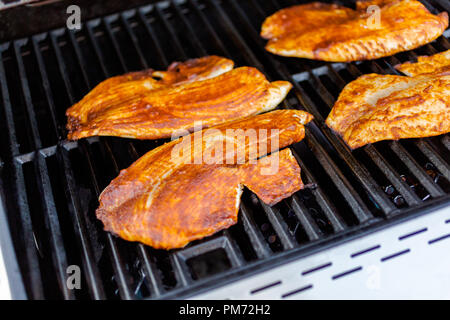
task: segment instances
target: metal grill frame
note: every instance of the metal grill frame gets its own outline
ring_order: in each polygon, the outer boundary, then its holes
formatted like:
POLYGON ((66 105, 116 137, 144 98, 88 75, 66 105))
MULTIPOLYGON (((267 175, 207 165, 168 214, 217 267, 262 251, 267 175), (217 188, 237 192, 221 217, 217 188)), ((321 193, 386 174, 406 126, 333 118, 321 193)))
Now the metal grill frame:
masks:
MULTIPOLYGON (((235 0, 227 1, 226 5, 236 13, 242 23, 240 30, 218 0, 206 0, 206 4, 220 17, 218 22, 248 63, 264 72, 270 69, 280 79, 288 80, 294 84, 295 98, 285 99, 284 108, 302 107, 316 117, 308 127, 305 142, 330 179, 347 200, 357 222, 357 226, 347 226, 340 215, 336 213, 333 202, 320 185, 313 191, 315 199, 333 228, 333 234, 326 237, 296 194, 288 200, 310 243, 299 246, 277 208, 261 205, 266 216, 279 238, 283 251, 273 254, 246 205, 242 203, 239 217, 254 248, 258 260, 247 263, 234 240, 227 230, 211 238, 182 250, 173 251, 169 256, 177 283, 177 288, 165 291, 148 251, 144 245, 136 243, 136 251, 152 298, 179 298, 238 279, 288 261, 308 255, 380 228, 384 228, 403 219, 409 219, 448 204, 450 199, 400 143, 393 141, 385 144, 397 155, 434 198, 423 203, 399 174, 372 144, 362 150, 381 170, 410 207, 406 209, 398 209, 381 189, 365 166, 359 162, 343 141, 323 126, 324 119, 319 107, 301 85, 305 79, 311 83, 330 109, 335 99, 320 79, 321 72, 332 74, 340 89, 347 83, 338 73, 341 64, 325 64, 313 69, 299 61, 290 61, 307 70, 292 75, 288 67, 262 48, 263 41, 248 16, 235 0), (218 248, 225 250, 233 268, 227 272, 196 281, 191 278, 186 263, 188 259, 218 248), (377 205, 384 218, 375 217, 341 168, 343 163, 377 205), (249 39, 244 39, 243 31, 249 39), (250 44, 258 44, 251 49, 250 44)), ((75 293, 65 287, 67 258, 46 159, 55 156, 60 167, 64 169, 63 176, 65 191, 70 199, 71 217, 83 261, 83 269, 92 299, 105 299, 106 295, 91 243, 69 154, 76 147, 83 153, 88 163, 90 174, 97 198, 101 190, 92 148, 97 143, 113 164, 117 175, 120 166, 112 151, 111 142, 108 138, 93 138, 75 142, 64 141, 64 124, 59 123, 51 85, 39 45, 41 41, 48 41, 54 54, 70 104, 76 103, 73 86, 59 41, 59 37, 65 37, 72 48, 86 88, 92 89, 85 61, 75 32, 59 29, 25 39, 20 39, 0 45, 0 82, 2 102, 7 123, 12 158, 5 160, 14 172, 16 190, 26 190, 23 164, 33 163, 43 201, 46 227, 50 230, 50 241, 53 263, 63 299, 76 299, 75 293), (20 48, 29 45, 36 60, 58 141, 56 145, 43 148, 32 98, 20 48), (24 103, 31 128, 33 151, 20 153, 2 54, 11 49, 17 62, 24 103)), ((151 12, 163 25, 179 60, 187 59, 188 55, 164 11, 169 8, 181 24, 186 27, 186 32, 192 40, 192 47, 198 56, 210 54, 195 33, 194 28, 181 10, 180 5, 187 5, 203 24, 219 51, 214 53, 232 57, 197 0, 158 3, 91 20, 84 24, 86 34, 100 65, 104 78, 111 76, 104 59, 104 53, 96 40, 94 29, 100 26, 104 29, 124 72, 129 70, 112 26, 118 22, 129 38, 143 69, 150 66, 128 19, 135 18, 144 26, 156 49, 156 56, 166 66, 169 62, 146 15, 151 12)), ((39 263, 34 243, 30 209, 26 193, 17 194, 26 251, 27 273, 23 281, 30 283, 29 296, 38 299, 45 297, 41 279, 39 263)), ((135 297, 128 270, 118 247, 119 239, 105 232, 105 244, 110 258, 121 299, 131 299, 135 297)), ((449 180, 449 166, 427 138, 413 142, 445 176, 449 180)), ((292 150, 302 169, 305 183, 313 183, 318 180, 293 146, 292 150)), ((344 64, 355 78, 361 74, 358 63, 344 64)), ((393 66, 399 62, 394 56, 382 60, 391 72, 396 72, 393 66)), ((385 69, 377 61, 370 61, 371 72, 385 73, 385 69)), ((136 159, 140 156, 134 144, 128 140, 129 156, 136 159)), ((249 0, 260 17, 268 15, 255 0, 249 0)), ((441 0, 434 0, 449 11, 448 4, 441 0)), ((449 41, 442 36, 443 45, 450 49, 449 41)), ((442 136, 443 144, 448 145, 448 136, 442 136)), ((8 240, 2 240, 2 247, 8 247, 8 240)), ((429 44, 427 50, 432 54, 435 50, 429 44)), ((271 1, 275 8, 280 9, 278 2, 271 1)), ((24 289, 12 287, 15 293, 24 289)), ((409 55, 414 58, 412 50, 409 55)))

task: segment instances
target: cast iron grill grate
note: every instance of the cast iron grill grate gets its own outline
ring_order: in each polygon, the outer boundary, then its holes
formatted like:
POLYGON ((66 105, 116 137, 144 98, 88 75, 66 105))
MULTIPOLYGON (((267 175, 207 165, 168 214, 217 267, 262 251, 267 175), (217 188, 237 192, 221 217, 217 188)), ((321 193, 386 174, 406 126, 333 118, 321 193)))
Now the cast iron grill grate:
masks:
MULTIPOLYGON (((390 224, 398 217, 415 214, 450 201, 449 136, 377 143, 352 152, 322 123, 344 85, 365 72, 395 73, 393 65, 423 55, 450 49, 449 33, 430 44, 413 51, 374 61, 344 64, 282 58, 267 53, 258 32, 264 18, 278 9, 291 5, 296 1, 246 1, 189 0, 159 3, 88 21, 80 31, 57 30, 0 44, 0 125, 3 133, 0 137, 2 191, 10 227, 27 294, 31 298, 83 299, 96 298, 114 298, 127 299, 185 297, 339 242, 376 226, 390 224), (145 68, 164 69, 172 61, 207 55, 216 54, 232 58, 239 65, 256 66, 271 79, 289 79, 295 86, 281 107, 305 109, 315 115, 305 139, 292 147, 301 167, 305 183, 317 184, 316 188, 301 191, 273 207, 266 206, 247 189, 243 195, 238 224, 209 238, 194 242, 182 250, 160 251, 138 244, 126 242, 102 231, 102 224, 94 218, 98 195, 117 174, 140 156, 165 141, 138 141, 115 138, 92 138, 76 142, 65 141, 65 110, 106 77, 145 68), (81 290, 69 290, 66 285, 68 265, 79 265, 82 271, 81 290)), ((425 4, 435 11, 450 10, 446 1, 436 0, 425 4)))

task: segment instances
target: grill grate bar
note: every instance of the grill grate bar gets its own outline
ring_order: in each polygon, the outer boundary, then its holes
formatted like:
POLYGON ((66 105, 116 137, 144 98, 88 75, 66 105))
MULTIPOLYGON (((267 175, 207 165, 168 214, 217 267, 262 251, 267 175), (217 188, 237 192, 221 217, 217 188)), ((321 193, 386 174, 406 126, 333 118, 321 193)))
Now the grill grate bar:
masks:
MULTIPOLYGON (((66 272, 68 265, 61 233, 61 229, 53 197, 48 170, 44 156, 41 152, 37 152, 34 163, 38 180, 39 180, 38 187, 44 207, 46 224, 50 231, 50 243, 52 247, 52 258, 57 274, 58 282, 65 299, 75 299, 74 290, 69 290, 66 284, 66 272)), ((31 94, 20 49, 26 43, 19 40, 14 42, 14 52, 18 66, 18 70, 28 115, 28 119, 31 125, 34 145, 37 149, 41 147, 41 142, 37 126, 36 116, 31 98, 31 94)))
POLYGON ((241 202, 240 207, 240 214, 245 231, 249 238, 252 244, 256 254, 258 258, 265 258, 271 256, 271 250, 268 244, 265 240, 260 230, 256 227, 256 223, 251 216, 248 209, 245 204, 241 202))
POLYGON ((394 141, 389 144, 391 148, 414 174, 423 185, 430 193, 432 197, 439 197, 444 195, 443 191, 431 178, 419 165, 410 154, 405 151, 405 150, 398 141, 394 141))
MULTIPOLYGON (((335 232, 339 232, 345 229, 346 225, 340 215, 335 214, 337 211, 332 203, 326 196, 322 189, 319 185, 313 189, 313 193, 316 195, 316 199, 320 207, 330 222, 335 232)), ((306 183, 312 183, 317 180, 315 179, 309 169, 305 165, 299 156, 296 151, 292 150, 293 154, 298 162, 306 178, 306 183)), ((308 224, 309 218, 309 214, 305 211, 304 213, 296 211, 295 204, 292 209, 300 216, 306 215, 305 219, 302 216, 301 220, 305 220, 305 226, 307 230, 311 230, 311 236, 315 238, 313 231, 316 230, 316 226, 311 221, 311 225, 308 224)))
MULTIPOLYGON (((130 282, 130 277, 127 271, 119 252, 116 241, 110 233, 106 233, 106 239, 109 251, 109 255, 111 259, 113 266, 116 282, 119 288, 119 292, 121 297, 126 300, 130 300, 132 297, 132 292, 130 282)), ((86 143, 80 143, 81 149, 85 155, 88 165, 92 183, 94 188, 96 197, 100 196, 100 190, 97 179, 95 175, 96 170, 94 164, 92 160, 91 152, 88 150, 90 146, 86 146, 86 143)))
POLYGON ((190 272, 185 262, 182 257, 180 257, 179 253, 175 252, 175 253, 170 254, 169 258, 174 269, 175 276, 177 280, 178 285, 180 285, 183 287, 189 286, 188 285, 193 282, 191 275, 190 277, 190 272))
POLYGON ((292 235, 289 231, 287 226, 279 212, 275 207, 271 207, 265 204, 262 200, 258 199, 269 220, 280 240, 284 249, 286 250, 294 248, 297 245, 292 235))
POLYGON ((232 57, 228 51, 218 35, 211 25, 211 24, 205 16, 202 10, 199 9, 197 4, 196 4, 195 0, 188 0, 190 6, 194 9, 195 13, 199 16, 203 24, 204 25, 205 25, 208 32, 217 46, 219 47, 224 56, 228 57, 232 57))
POLYGON ((162 64, 163 65, 167 66, 168 64, 167 58, 166 58, 164 54, 161 46, 159 42, 156 37, 155 33, 153 29, 147 21, 144 15, 144 10, 139 8, 138 13, 139 21, 143 24, 147 33, 150 37, 152 40, 152 42, 155 46, 157 53, 158 56, 162 64))
MULTIPOLYGON (((132 41, 133 46, 137 53, 139 57, 139 60, 143 68, 147 69, 148 65, 143 53, 138 44, 138 41, 131 28, 126 17, 125 18, 125 14, 121 14, 120 16, 122 24, 125 26, 125 29, 129 37, 132 41)), ((135 11, 132 11, 127 14, 128 18, 131 15, 135 16, 135 11)))
POLYGON ((55 134, 58 138, 58 142, 64 134, 63 130, 58 122, 56 114, 55 103, 54 105, 53 95, 50 88, 50 84, 44 64, 44 61, 41 52, 39 48, 38 39, 43 39, 44 37, 33 36, 31 41, 32 41, 33 52, 34 52, 38 66, 40 77, 45 94, 47 104, 48 104, 53 125, 55 130, 55 134))
POLYGON ((38 149, 42 146, 35 112, 31 100, 31 95, 26 74, 25 73, 24 65, 20 51, 20 47, 26 44, 26 40, 16 40, 13 44, 15 58, 17 63, 18 71, 19 75, 27 113, 27 119, 30 124, 31 130, 31 138, 35 148, 38 149))
POLYGON ((424 153, 433 164, 443 175, 447 180, 448 181, 450 181, 450 171, 448 163, 438 154, 433 150, 431 145, 426 141, 422 140, 421 140, 417 142, 417 144, 418 148, 424 153))
POLYGON ((199 56, 203 56, 207 55, 207 52, 205 48, 201 45, 201 41, 199 40, 190 23, 188 22, 178 6, 173 2, 171 2, 171 6, 173 9, 175 13, 177 18, 181 20, 186 27, 189 35, 193 40, 191 43, 195 48, 195 50, 199 56))
MULTIPOLYGON (((208 0, 208 2, 215 10, 218 14, 221 24, 224 26, 227 33, 232 39, 239 49, 241 49, 243 54, 245 55, 246 61, 251 61, 255 67, 259 70, 264 71, 265 69, 264 67, 256 57, 250 49, 233 24, 228 16, 221 7, 217 5, 216 1, 212 0, 208 0)), ((198 0, 191 0, 196 1, 198 0)))
POLYGON ((6 50, 10 46, 10 42, 2 46, 5 48, 0 48, 0 80, 1 92, 3 100, 3 104, 10 143, 10 147, 12 156, 16 156, 19 152, 18 142, 16 134, 16 128, 15 130, 14 120, 10 98, 9 92, 3 60, 3 55, 2 57, 3 50, 6 50))
POLYGON ((291 207, 294 211, 299 221, 303 226, 308 237, 310 241, 318 240, 322 235, 322 233, 312 218, 309 214, 306 208, 298 198, 296 195, 293 195, 290 201, 291 207))
MULTIPOLYGON (((106 233, 106 237, 111 259, 113 263, 113 267, 116 275, 117 281, 120 290, 121 298, 129 300, 132 296, 131 291, 125 266, 122 261, 117 246, 116 241, 110 233, 106 233)), ((51 32, 51 43, 56 56, 59 70, 66 88, 66 92, 69 98, 70 103, 73 104, 75 100, 65 64, 64 59, 57 43, 56 34, 51 32)), ((94 189, 98 198, 100 191, 95 173, 94 165, 89 151, 85 141, 80 142, 80 146, 86 157, 88 163, 94 189)), ((77 60, 81 67, 82 63, 80 53, 79 51, 75 51, 77 60)), ((76 47, 76 44, 72 42, 72 46, 76 47)), ((88 81, 86 74, 85 81, 88 81)), ((73 41, 72 37, 69 38, 73 41)))
POLYGON ((74 226, 75 232, 77 235, 77 239, 80 243, 83 259, 85 273, 88 280, 87 282, 94 299, 105 299, 106 297, 100 275, 99 269, 95 263, 94 254, 89 238, 85 220, 80 205, 80 200, 76 188, 75 178, 68 154, 68 147, 62 147, 60 152, 56 153, 58 162, 62 163, 62 167, 64 172, 63 176, 65 181, 64 186, 70 196, 73 213, 70 209, 74 226))
POLYGON ((154 11, 159 20, 162 22, 165 28, 168 32, 175 48, 175 53, 176 51, 177 56, 184 60, 188 59, 188 58, 174 30, 170 24, 169 24, 164 15, 161 11, 160 7, 157 5, 154 6, 154 11))
MULTIPOLYGON (((25 256, 26 262, 25 267, 24 277, 28 279, 29 289, 29 295, 36 299, 42 299, 44 296, 40 272, 37 249, 34 242, 34 235, 28 201, 24 192, 17 192, 17 200, 19 209, 21 230, 25 252, 25 256)), ((0 82, 3 104, 10 143, 10 147, 12 155, 17 155, 19 151, 13 117, 13 113, 9 93, 4 65, 3 61, 2 50, 0 50, 0 82)), ((24 175, 22 168, 22 164, 16 160, 13 164, 13 168, 15 176, 15 186, 16 190, 26 190, 24 175)))
POLYGON ((86 25, 87 33, 90 44, 91 44, 98 62, 99 63, 103 73, 106 77, 110 77, 110 74, 104 62, 104 59, 101 53, 100 47, 98 43, 95 39, 94 33, 93 30, 94 27, 99 25, 100 24, 100 20, 94 20, 96 21, 87 22, 86 25))
MULTIPOLYGON (((183 272, 184 272, 184 267, 181 265, 182 263, 178 258, 171 255, 170 259, 175 275, 178 284, 185 286, 189 284, 190 282, 183 272)), ((119 48, 117 41, 112 32, 110 26, 110 18, 108 21, 104 21, 104 24, 107 29, 107 31, 109 38, 113 44, 114 50, 120 61, 124 61, 124 58, 119 48)), ((158 292, 163 292, 164 290, 160 283, 154 282, 150 280, 150 287, 152 287, 155 294, 158 292), (153 287, 156 285, 157 288, 153 287)), ((145 254, 141 257, 144 261, 150 261, 147 251, 143 248, 138 250, 140 254, 145 254)), ((145 273, 149 274, 154 274, 154 269, 153 267, 149 268, 146 268, 145 273)), ((129 70, 123 62, 122 66, 123 72, 128 72, 129 70)), ((137 154, 136 150, 131 142, 129 143, 129 147, 136 152, 135 157, 137 154)), ((137 42, 134 43, 135 48, 139 48, 137 42)), ((123 23, 127 23, 126 20, 122 20, 123 23)), ((142 244, 139 244, 138 247, 143 246, 142 244)), ((151 275, 150 279, 154 277, 154 275, 151 275)), ((144 267, 148 265, 144 263, 144 267)), ((129 27, 128 29, 130 32, 131 30, 129 27)))
POLYGON ((373 217, 367 207, 343 174, 330 158, 324 149, 313 135, 309 133, 307 133, 308 138, 311 142, 312 146, 311 145, 312 150, 316 157, 324 168, 328 175, 332 180, 344 196, 360 223, 366 222, 368 220, 373 217))
MULTIPOLYGON (((21 227, 25 249, 25 253, 27 262, 25 276, 29 277, 30 289, 30 294, 33 299, 43 299, 44 295, 41 277, 41 270, 38 257, 39 252, 35 242, 35 235, 33 229, 28 200, 24 192, 18 192, 18 199, 21 227)), ((26 190, 24 174, 22 164, 17 161, 14 161, 14 166, 16 182, 16 190, 26 190)))

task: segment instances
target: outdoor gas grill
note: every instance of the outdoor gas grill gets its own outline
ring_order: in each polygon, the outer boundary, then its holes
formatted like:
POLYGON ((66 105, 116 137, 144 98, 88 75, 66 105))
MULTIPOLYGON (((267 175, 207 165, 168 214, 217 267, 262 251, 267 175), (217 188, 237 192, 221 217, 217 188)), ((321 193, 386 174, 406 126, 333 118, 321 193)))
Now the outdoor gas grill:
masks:
MULTIPOLYGON (((450 298, 450 136, 444 135, 431 138, 381 142, 352 151, 323 124, 341 89, 352 80, 365 73, 396 74, 393 65, 450 49, 450 29, 435 41, 416 50, 377 60, 351 63, 331 63, 275 56, 265 51, 259 32, 263 19, 279 9, 297 3, 289 0, 198 0, 149 2, 145 1, 113 2, 104 13, 96 1, 79 1, 83 22, 81 30, 65 29, 66 7, 78 1, 59 1, 30 7, 14 1, 3 1, 17 6, 0 11, 0 107, 0 239, 1 243, 0 276, 1 297, 40 299, 73 299, 254 298, 450 298), (125 241, 105 232, 95 216, 98 195, 120 171, 145 153, 166 141, 141 141, 118 138, 91 138, 73 142, 66 140, 65 111, 104 78, 146 68, 165 69, 169 63, 210 54, 223 55, 237 64, 257 67, 271 80, 288 80, 295 86, 281 107, 303 109, 313 114, 316 120, 308 125, 305 139, 291 147, 301 167, 304 181, 317 187, 300 191, 273 207, 265 206, 248 190, 244 191, 237 225, 178 250, 164 251, 125 241), (70 290, 66 284, 68 266, 79 265, 81 272, 81 289, 70 290), (19 29, 17 20, 25 11, 29 20, 19 29)), ((432 13, 450 10, 448 0, 422 0, 432 13)))

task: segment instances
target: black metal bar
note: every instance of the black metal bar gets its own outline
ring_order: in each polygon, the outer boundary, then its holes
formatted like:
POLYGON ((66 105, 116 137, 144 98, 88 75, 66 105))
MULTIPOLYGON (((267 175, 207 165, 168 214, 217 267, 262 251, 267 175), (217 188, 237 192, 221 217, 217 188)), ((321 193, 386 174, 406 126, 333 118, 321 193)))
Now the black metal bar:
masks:
MULTIPOLYGON (((87 283, 95 299, 104 299, 105 297, 103 286, 100 280, 99 272, 94 262, 93 252, 88 239, 85 223, 80 209, 79 200, 75 191, 75 181, 69 159, 67 154, 67 150, 63 147, 60 151, 56 153, 57 160, 64 169, 61 176, 65 178, 65 184, 66 194, 69 194, 72 204, 73 210, 70 210, 75 232, 79 241, 79 245, 82 251, 83 261, 83 266, 88 279, 87 283)), ((43 86, 52 117, 52 120, 55 128, 62 128, 57 120, 55 106, 47 74, 37 39, 34 36, 32 39, 34 52, 37 60, 43 86)), ((60 137, 64 134, 61 129, 56 131, 60 137)))
POLYGON ((407 153, 403 147, 402 147, 398 141, 394 141, 390 143, 391 149, 396 153, 403 162, 409 169, 417 178, 420 182, 431 195, 433 197, 439 197, 444 195, 443 191, 420 166, 409 153, 407 153))
POLYGON ((250 240, 257 256, 260 259, 269 257, 271 254, 271 250, 268 244, 265 240, 260 230, 256 226, 256 224, 250 214, 248 209, 245 204, 241 203, 240 208, 240 217, 241 217, 244 229, 250 240))
MULTIPOLYGON (((29 295, 34 299, 43 299, 44 295, 38 258, 38 253, 34 241, 34 236, 32 223, 30 215, 28 201, 24 190, 26 190, 24 176, 21 163, 16 160, 13 165, 15 177, 15 186, 17 191, 17 200, 19 207, 20 221, 22 230, 25 254, 27 272, 25 276, 28 278, 30 287, 29 295)), ((3 61, 2 50, 0 50, 0 83, 3 101, 3 104, 10 143, 11 154, 15 157, 19 152, 18 144, 16 134, 12 109, 3 61)))
MULTIPOLYGON (((148 284, 151 289, 155 295, 159 295, 165 291, 161 283, 157 281, 155 281, 157 272, 156 269, 150 261, 151 260, 145 247, 143 244, 138 244, 138 253, 140 258, 143 263, 144 271, 148 278, 150 282, 148 284)), ((108 31, 108 34, 111 41, 115 50, 116 55, 119 57, 120 61, 124 61, 124 58, 121 52, 117 41, 112 32, 108 20, 105 24, 108 31)), ((181 267, 180 268, 174 267, 177 279, 184 285, 188 283, 188 281, 184 276, 177 273, 179 272, 181 267)), ((133 152, 133 157, 136 161, 139 156, 133 144, 129 142, 128 144, 133 152)), ((111 158, 115 164, 116 170, 116 174, 118 174, 119 170, 114 157, 110 151, 109 153, 111 158)), ((137 50, 141 51, 136 39, 134 38, 136 41, 133 41, 134 45, 137 50)), ((122 67, 125 73, 129 71, 123 62, 122 67)), ((123 24, 128 25, 127 19, 123 19, 122 22, 123 24)), ((102 139, 103 144, 107 146, 107 142, 102 139)), ((176 258, 173 262, 181 263, 176 258)), ((129 33, 129 36, 133 36, 135 34, 129 33)), ((128 27, 129 32, 132 32, 130 27, 128 27)), ((99 57, 103 56, 99 51, 99 57)), ((147 64, 145 63, 144 67, 147 67, 147 64)), ((111 149, 108 147, 109 151, 111 149)))
POLYGON ((132 30, 131 26, 129 24, 127 19, 132 16, 133 16, 137 13, 134 10, 129 12, 123 13, 120 15, 121 21, 124 26, 127 33, 130 39, 132 40, 133 46, 137 53, 139 58, 139 60, 142 66, 147 69, 148 65, 144 55, 138 44, 138 41, 132 30))
POLYGON ((11 155, 14 156, 19 153, 19 146, 17 138, 12 109, 8 87, 5 70, 3 62, 3 58, 2 56, 3 50, 10 46, 10 42, 2 45, 5 48, 0 48, 0 84, 3 101, 4 108, 5 112, 6 121, 10 143, 11 155))
MULTIPOLYGON (((110 40, 116 53, 120 53, 120 49, 111 29, 110 22, 113 18, 114 17, 116 17, 115 19, 117 19, 117 14, 113 16, 110 16, 103 19, 102 18, 103 25, 110 40)), ((118 56, 121 66, 123 70, 128 70, 128 69, 126 65, 125 60, 121 53, 116 56, 118 56)))
POLYGON ((305 232, 307 235, 310 241, 314 241, 319 239, 322 235, 322 233, 312 218, 309 214, 306 208, 298 198, 295 194, 291 197, 290 204, 292 209, 295 213, 299 221, 304 228, 305 232))
MULTIPOLYGON (((117 284, 119 288, 119 293, 122 298, 128 300, 132 298, 132 292, 129 279, 130 277, 123 262, 121 257, 115 240, 110 233, 106 233, 106 241, 109 249, 110 257, 112 262, 116 280, 117 284)), ((87 160, 92 183, 94 188, 97 199, 101 191, 99 187, 95 173, 97 171, 93 162, 91 158, 91 152, 89 151, 87 146, 84 143, 80 145, 80 149, 82 150, 85 155, 87 160)))
POLYGON ((189 38, 193 39, 190 43, 194 46, 195 50, 199 56, 203 56, 207 55, 207 53, 205 49, 201 44, 201 42, 194 31, 191 25, 186 19, 182 13, 178 5, 176 5, 172 0, 171 3, 171 7, 174 11, 177 18, 181 20, 186 27, 189 35, 189 38))
POLYGON ((369 210, 362 200, 358 195, 355 189, 351 185, 345 177, 345 176, 331 159, 321 145, 313 135, 306 133, 312 143, 310 147, 325 170, 336 186, 341 192, 354 212, 355 216, 356 216, 360 223, 362 223, 372 218, 372 216, 369 210))
POLYGON ((76 187, 76 183, 70 159, 68 154, 69 150, 68 146, 63 146, 60 151, 55 153, 59 163, 62 163, 63 174, 61 175, 64 179, 64 185, 66 193, 71 201, 71 206, 73 209, 71 214, 75 232, 79 240, 83 258, 83 266, 86 276, 88 285, 94 299, 105 299, 106 297, 102 281, 101 282, 100 272, 95 262, 94 253, 89 238, 84 215, 83 215, 78 194, 76 187))
POLYGON ((180 254, 176 252, 171 254, 170 254, 169 258, 173 267, 173 270, 178 284, 184 287, 188 286, 193 281, 187 266, 184 260, 178 255, 180 254))
POLYGON ((203 24, 205 25, 208 32, 212 37, 215 43, 220 49, 225 56, 230 57, 231 57, 230 53, 229 52, 214 29, 209 21, 205 16, 203 12, 199 8, 195 0, 188 0, 189 4, 200 18, 203 24))
MULTIPOLYGON (((244 55, 247 61, 251 61, 255 67, 262 71, 266 70, 250 49, 227 15, 221 7, 217 4, 215 0, 208 0, 208 3, 215 9, 218 14, 221 23, 224 27, 227 34, 231 37, 233 41, 242 52, 244 55)), ((198 0, 192 0, 193 3, 198 0)))
POLYGON ((174 30, 170 24, 169 24, 164 15, 161 11, 160 7, 156 4, 154 7, 154 13, 163 24, 166 30, 167 30, 170 37, 173 41, 173 45, 176 53, 180 58, 184 60, 188 59, 188 58, 174 30))
MULTIPOLYGON (((115 272, 120 294, 125 299, 131 299, 132 293, 128 280, 129 277, 121 258, 116 244, 116 240, 107 232, 106 237, 111 259, 113 263, 113 268, 115 272)), ((59 70, 62 76, 66 88, 66 92, 69 98, 71 104, 75 103, 72 89, 62 54, 57 43, 56 37, 55 33, 51 33, 51 43, 57 59, 59 70)), ((81 144, 81 149, 84 153, 88 162, 93 184, 98 198, 100 191, 96 180, 94 166, 90 154, 85 145, 84 140, 81 144)), ((80 63, 80 57, 77 55, 78 62, 80 63)))
POLYGON ((37 120, 31 100, 31 95, 26 74, 25 72, 25 68, 20 50, 20 47, 24 46, 27 40, 17 40, 13 42, 13 47, 18 69, 18 73, 20 78, 21 85, 27 113, 27 119, 30 125, 32 134, 31 139, 35 149, 41 148, 41 141, 39 132, 38 127, 37 120))
MULTIPOLYGON (((31 38, 34 55, 35 55, 41 77, 42 84, 46 98, 46 101, 49 107, 51 117, 54 129, 55 129, 55 134, 60 141, 64 134, 63 130, 57 120, 56 111, 53 98, 53 95, 50 88, 50 83, 47 74, 40 48, 39 47, 39 41, 43 39, 42 37, 38 41, 38 35, 31 38)), ((48 35, 44 33, 45 37, 48 35)))
POLYGON ((286 250, 292 249, 296 246, 296 242, 292 234, 290 233, 287 225, 281 216, 277 208, 266 205, 262 200, 258 199, 270 222, 273 228, 278 236, 283 247, 286 250))
MULTIPOLYGON (((312 191, 315 196, 315 198, 323 212, 330 222, 335 232, 343 231, 347 227, 340 215, 336 214, 337 210, 332 203, 325 194, 321 187, 319 185, 312 191)), ((291 150, 293 154, 300 166, 307 180, 305 181, 308 183, 312 183, 316 180, 310 171, 303 162, 295 150, 291 150)), ((304 212, 305 222, 310 221, 308 212, 304 212)), ((317 230, 313 223, 306 228, 313 230, 312 231, 317 230)), ((314 236, 312 232, 311 232, 311 236, 314 236)))
MULTIPOLYGON (((50 232, 50 236, 52 248, 52 258, 55 269, 57 273, 58 282, 65 299, 75 299, 74 291, 69 289, 66 284, 67 268, 68 264, 62 237, 59 219, 57 214, 50 181, 48 170, 45 159, 45 155, 39 151, 34 162, 38 181, 38 186, 43 202, 44 210, 46 214, 45 219, 50 232)), ((38 150, 41 146, 41 142, 39 132, 37 127, 36 114, 35 114, 25 68, 19 48, 25 44, 22 42, 15 42, 14 47, 15 54, 18 65, 18 71, 21 82, 25 102, 32 130, 34 145, 38 150)))
MULTIPOLYGON (((168 63, 167 59, 164 54, 160 44, 152 28, 146 19, 143 10, 138 10, 139 21, 143 23, 146 30, 152 41, 155 46, 157 53, 162 64, 166 66, 168 65, 168 63)), ((153 7, 154 6, 150 7, 153 8, 153 7)))

